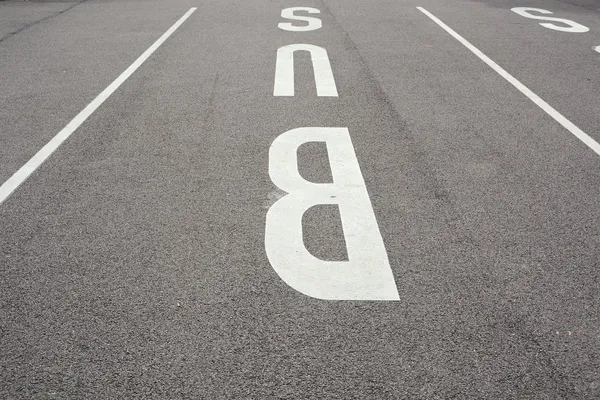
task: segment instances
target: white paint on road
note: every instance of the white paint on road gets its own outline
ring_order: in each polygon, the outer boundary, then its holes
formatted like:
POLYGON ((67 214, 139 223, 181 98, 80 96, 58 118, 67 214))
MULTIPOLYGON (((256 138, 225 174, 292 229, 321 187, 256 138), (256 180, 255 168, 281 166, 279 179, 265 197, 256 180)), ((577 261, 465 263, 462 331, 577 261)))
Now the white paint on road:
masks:
POLYGON ((287 131, 275 139, 269 151, 269 174, 274 184, 280 189, 288 193, 271 206, 266 216, 265 247, 269 261, 284 282, 305 295, 324 300, 399 300, 397 289, 377 222, 347 128, 304 127, 287 131), (304 246, 302 220, 304 213, 313 206, 322 204, 338 204, 347 249, 348 261, 324 261, 313 256, 304 246), (325 142, 334 183, 315 183, 304 180, 298 170, 297 151, 300 145, 310 142, 325 142))
POLYGON ((495 71, 520 91, 550 116, 585 144, 598 155, 600 155, 600 144, 580 129, 560 113, 496 63, 439 19, 422 7, 416 7, 422 12, 452 36, 461 43, 495 71))
POLYGON ((317 95, 320 97, 337 97, 338 94, 332 70, 327 52, 324 48, 309 44, 293 44, 278 48, 277 55, 274 88, 273 96, 294 96, 295 87, 294 78, 294 53, 297 51, 306 51, 310 52, 314 73, 317 95))
POLYGON ((157 40, 116 79, 93 100, 23 166, 16 172, 5 182, 0 187, 0 205, 4 202, 36 169, 67 139, 77 130, 80 125, 84 123, 91 114, 107 99, 165 42, 189 17, 197 8, 191 8, 157 40))
POLYGON ((593 49, 597 52, 600 53, 600 46, 597 46, 593 49))
POLYGON ((319 14, 320 10, 310 7, 292 7, 290 8, 286 8, 281 11, 281 16, 288 19, 308 22, 308 25, 298 26, 293 25, 289 22, 281 23, 277 24, 279 28, 286 31, 293 31, 298 32, 311 31, 319 29, 322 27, 322 21, 318 18, 306 16, 299 16, 295 15, 295 12, 298 11, 306 12, 310 14, 319 14))
POLYGON ((589 31, 589 28, 576 22, 567 19, 534 15, 529 12, 536 12, 542 14, 554 14, 551 11, 543 9, 528 7, 515 7, 510 10, 524 17, 537 20, 560 22, 561 23, 567 25, 567 27, 558 25, 551 23, 540 23, 541 26, 557 31, 575 33, 584 33, 589 31))

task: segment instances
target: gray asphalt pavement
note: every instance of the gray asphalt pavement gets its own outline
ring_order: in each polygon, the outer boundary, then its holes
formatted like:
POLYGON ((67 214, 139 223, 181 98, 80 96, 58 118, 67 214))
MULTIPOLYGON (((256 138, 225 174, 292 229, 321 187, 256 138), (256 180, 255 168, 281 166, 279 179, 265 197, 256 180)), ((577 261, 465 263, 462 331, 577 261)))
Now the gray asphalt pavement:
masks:
MULTIPOLYGON (((83 2, 0 2, 0 184, 6 181, 193 6, 198 8, 0 207, 0 399, 600 399, 600 156, 421 11, 421 6, 452 28, 592 138, 600 142, 600 52, 600 4, 592 0, 457 0, 308 0, 296 3, 290 0, 91 0, 83 2), (300 127, 348 127, 397 288, 399 301, 323 300, 302 294, 283 280, 265 250, 266 212, 286 194, 274 184, 269 173, 270 145, 285 132, 300 127), (296 52, 294 97, 273 96, 277 48, 298 42, 326 48, 339 97, 318 97, 308 52, 296 52), (316 7, 322 28, 294 33, 279 29, 282 18, 284 7, 316 7), (535 7, 590 28, 585 34, 554 30, 510 10, 514 7, 535 7)), ((336 204, 317 204, 302 216, 304 247, 321 260, 347 262, 350 233, 336 204)), ((298 170, 306 180, 325 184, 340 179, 329 165, 334 150, 314 141, 298 147, 298 170)))

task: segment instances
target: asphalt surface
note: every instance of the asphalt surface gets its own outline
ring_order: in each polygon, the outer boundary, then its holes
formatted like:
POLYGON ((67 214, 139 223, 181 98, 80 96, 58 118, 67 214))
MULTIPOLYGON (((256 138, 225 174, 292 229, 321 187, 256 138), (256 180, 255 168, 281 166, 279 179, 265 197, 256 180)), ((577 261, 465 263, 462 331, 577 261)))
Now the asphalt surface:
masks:
MULTIPOLYGON (((600 52, 600 5, 597 1, 433 0, 309 0, 299 3, 288 0, 133 0, 125 1, 91 0, 84 2, 1 2, 0 12, 0 182, 6 181, 192 6, 199 9, 0 206, 0 399, 15 399, 596 399, 600 396, 600 157, 415 7, 425 7, 596 140, 600 142, 600 52), (286 284, 271 266, 265 251, 265 215, 282 193, 269 178, 269 149, 275 138, 294 127, 348 127, 398 289, 399 301, 326 301, 305 296, 286 284), (298 42, 326 48, 340 97, 317 97, 308 54, 297 55, 295 97, 272 96, 277 48, 298 42), (542 8, 591 28, 586 34, 554 31, 509 10, 519 6, 542 8), (323 27, 307 33, 278 30, 282 9, 297 6, 318 8, 323 27)), ((307 211, 303 219, 304 244, 313 255, 329 261, 348 258, 338 208, 321 204, 307 211)), ((333 179, 323 143, 309 143, 298 149, 298 168, 307 180, 326 183, 333 179)))

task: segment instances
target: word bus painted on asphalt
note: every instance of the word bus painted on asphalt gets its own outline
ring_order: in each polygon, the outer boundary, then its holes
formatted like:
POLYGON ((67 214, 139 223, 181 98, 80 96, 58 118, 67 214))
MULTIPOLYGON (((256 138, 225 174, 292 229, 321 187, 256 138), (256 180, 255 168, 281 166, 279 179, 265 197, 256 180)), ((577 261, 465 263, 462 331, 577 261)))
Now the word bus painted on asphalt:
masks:
MULTIPOLYGON (((348 127, 302 127, 287 131, 276 138, 270 147, 269 156, 269 174, 272 181, 277 187, 287 193, 269 208, 266 216, 265 239, 266 254, 272 266, 284 282, 296 290, 310 297, 327 300, 399 300, 398 293, 386 251, 354 149, 348 127), (302 217, 307 210, 315 205, 338 205, 349 261, 324 261, 313 256, 305 247, 303 237, 302 217), (315 183, 305 180, 298 171, 297 150, 301 145, 310 142, 322 142, 326 145, 333 181, 332 183, 315 183)), ((277 55, 273 96, 294 96, 294 54, 299 51, 309 51, 312 61, 317 97, 339 97, 327 51, 321 47, 309 44, 292 44, 278 48, 277 55)), ((294 7, 283 9, 281 16, 289 20, 306 22, 300 26, 284 21, 277 26, 284 31, 301 32, 317 30, 322 27, 321 19, 310 16, 300 16, 295 13, 320 14, 319 9, 308 7, 294 7)))

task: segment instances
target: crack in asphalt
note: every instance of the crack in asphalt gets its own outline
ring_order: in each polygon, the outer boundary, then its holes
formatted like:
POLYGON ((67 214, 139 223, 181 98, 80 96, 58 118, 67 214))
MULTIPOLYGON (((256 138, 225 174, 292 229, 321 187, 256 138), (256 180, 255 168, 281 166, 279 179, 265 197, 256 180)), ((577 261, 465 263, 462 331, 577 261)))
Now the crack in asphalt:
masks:
POLYGON ((1 43, 10 38, 31 27, 39 23, 53 18, 70 10, 79 5, 88 1, 89 0, 80 0, 63 10, 30 23, 24 25, 20 28, 1 37, 0 38, 0 43, 1 43))

